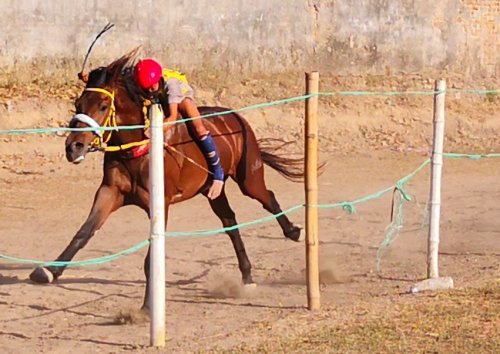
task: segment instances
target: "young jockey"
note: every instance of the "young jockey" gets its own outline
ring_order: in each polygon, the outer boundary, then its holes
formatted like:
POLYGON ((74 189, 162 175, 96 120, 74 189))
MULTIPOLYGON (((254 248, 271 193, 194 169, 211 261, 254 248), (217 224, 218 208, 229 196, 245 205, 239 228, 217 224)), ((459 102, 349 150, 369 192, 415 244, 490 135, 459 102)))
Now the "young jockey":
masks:
MULTIPOLYGON (((177 120, 179 113, 185 118, 194 118, 200 116, 199 110, 194 102, 194 93, 185 76, 179 72, 173 70, 163 69, 161 65, 156 61, 152 59, 143 59, 136 64, 134 70, 134 77, 139 87, 150 94, 150 98, 157 98, 168 103, 170 114, 165 120, 171 122, 177 120)), ((206 160, 210 171, 213 175, 213 181, 208 193, 209 199, 214 199, 218 197, 222 191, 224 180, 224 175, 217 150, 211 135, 203 123, 202 119, 195 119, 186 122, 195 133, 197 137, 206 160)))

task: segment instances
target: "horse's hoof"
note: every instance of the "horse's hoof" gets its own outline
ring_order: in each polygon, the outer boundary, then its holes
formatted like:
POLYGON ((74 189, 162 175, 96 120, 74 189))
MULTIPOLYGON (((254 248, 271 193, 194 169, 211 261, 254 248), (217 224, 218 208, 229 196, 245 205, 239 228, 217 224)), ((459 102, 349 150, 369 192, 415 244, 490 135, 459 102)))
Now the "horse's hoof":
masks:
POLYGON ((290 239, 294 241, 299 241, 301 230, 300 228, 296 226, 292 226, 292 227, 289 231, 285 232, 285 237, 290 239))
POLYGON ((256 294, 257 288, 257 284, 253 282, 249 283, 245 283, 241 289, 240 291, 239 297, 244 297, 253 296, 256 294))
POLYGON ((54 279, 54 277, 52 273, 47 269, 43 267, 37 267, 29 276, 30 280, 36 283, 42 284, 46 284, 51 283, 54 279))

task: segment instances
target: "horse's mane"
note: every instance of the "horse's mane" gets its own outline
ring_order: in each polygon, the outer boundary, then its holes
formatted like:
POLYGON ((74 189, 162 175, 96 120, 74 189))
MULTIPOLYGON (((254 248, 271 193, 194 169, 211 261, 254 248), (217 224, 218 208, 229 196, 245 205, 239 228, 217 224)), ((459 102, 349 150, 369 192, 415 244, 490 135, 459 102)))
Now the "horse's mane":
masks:
POLYGON ((117 59, 107 66, 102 66, 95 69, 90 72, 86 88, 101 88, 104 86, 112 86, 117 89, 123 89, 134 102, 140 107, 142 107, 142 91, 135 83, 133 76, 133 70, 137 61, 137 57, 140 47, 137 47, 132 50, 121 57, 117 59))

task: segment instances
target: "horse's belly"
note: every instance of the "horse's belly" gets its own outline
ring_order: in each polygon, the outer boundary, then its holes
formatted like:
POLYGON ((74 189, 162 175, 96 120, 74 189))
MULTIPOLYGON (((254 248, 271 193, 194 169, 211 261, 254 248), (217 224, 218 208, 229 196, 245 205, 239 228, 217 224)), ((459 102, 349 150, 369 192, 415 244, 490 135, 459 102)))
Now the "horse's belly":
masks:
MULTIPOLYGON (((207 182, 207 167, 203 160, 199 162, 194 160, 192 161, 184 161, 183 165, 180 171, 177 181, 171 182, 172 186, 170 187, 172 191, 170 199, 172 203, 177 203, 191 198, 198 194, 207 182)), ((168 181, 167 183, 167 189, 168 187, 168 181)))

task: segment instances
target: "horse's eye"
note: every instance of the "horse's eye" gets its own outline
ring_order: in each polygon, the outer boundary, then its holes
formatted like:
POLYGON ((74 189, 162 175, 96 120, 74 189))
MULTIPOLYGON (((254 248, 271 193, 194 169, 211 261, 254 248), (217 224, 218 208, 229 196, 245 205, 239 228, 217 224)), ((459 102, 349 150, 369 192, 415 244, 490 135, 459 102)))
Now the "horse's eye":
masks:
POLYGON ((100 109, 101 112, 105 112, 108 108, 108 105, 104 103, 105 104, 101 104, 99 109, 100 109))

